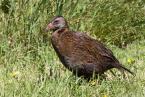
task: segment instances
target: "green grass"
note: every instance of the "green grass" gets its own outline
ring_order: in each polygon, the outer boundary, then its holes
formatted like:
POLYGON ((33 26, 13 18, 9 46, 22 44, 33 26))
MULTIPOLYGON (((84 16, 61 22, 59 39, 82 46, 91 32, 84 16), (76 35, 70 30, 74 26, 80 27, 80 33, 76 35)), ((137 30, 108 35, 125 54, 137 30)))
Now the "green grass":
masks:
MULTIPOLYGON (((80 78, 75 78, 60 62, 54 51, 51 46, 49 39, 51 33, 45 34, 42 30, 46 25, 51 18, 56 14, 56 3, 52 0, 10 0, 11 7, 10 5, 9 13, 5 14, 1 9, 0 12, 0 97, 144 97, 145 95, 145 55, 145 43, 144 39, 145 35, 145 26, 144 22, 145 16, 143 6, 143 1, 139 0, 124 3, 124 0, 84 0, 75 0, 71 2, 64 0, 64 4, 62 12, 71 25, 71 29, 82 31, 86 31, 94 38, 100 39, 106 43, 113 51, 115 55, 119 60, 123 64, 137 75, 134 77, 130 75, 124 80, 120 72, 114 69, 116 74, 115 78, 110 72, 107 72, 107 80, 102 80, 95 84, 92 82, 87 82, 80 78), (128 45, 124 49, 118 48, 124 45, 128 45)), ((0 3, 1 5, 3 0, 1 0, 0 3)))
POLYGON ((112 48, 115 54, 122 63, 127 67, 134 71, 136 75, 135 77, 129 76, 128 79, 123 79, 119 72, 116 69, 117 76, 115 76, 107 74, 109 79, 105 80, 104 80, 99 83, 94 85, 93 86, 91 81, 89 83, 82 79, 76 78, 67 70, 66 70, 58 60, 53 50, 48 50, 49 46, 43 46, 40 51, 39 49, 40 58, 36 57, 39 59, 33 61, 30 57, 20 55, 21 52, 17 51, 21 48, 16 48, 12 50, 17 52, 16 54, 8 55, 6 56, 12 56, 7 58, 1 57, 1 61, 5 59, 5 61, 1 62, 0 75, 0 89, 0 93, 1 97, 10 97, 14 96, 19 97, 51 97, 49 96, 56 97, 90 97, 95 96, 104 97, 104 95, 107 95, 107 97, 114 97, 118 96, 123 97, 144 97, 145 89, 145 75, 144 77, 145 71, 145 65, 144 67, 145 59, 145 41, 141 42, 133 43, 123 50, 116 47, 112 46, 112 48), (43 73, 39 72, 42 65, 45 65, 43 73), (128 63, 128 59, 134 60, 130 65, 130 60, 128 63))

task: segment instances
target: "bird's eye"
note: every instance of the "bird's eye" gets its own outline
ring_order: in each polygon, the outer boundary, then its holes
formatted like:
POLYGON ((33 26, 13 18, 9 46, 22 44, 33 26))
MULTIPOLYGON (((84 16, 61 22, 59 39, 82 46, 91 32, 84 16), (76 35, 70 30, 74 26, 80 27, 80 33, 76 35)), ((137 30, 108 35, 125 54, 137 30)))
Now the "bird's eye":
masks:
POLYGON ((56 20, 52 23, 56 24, 60 21, 56 20))

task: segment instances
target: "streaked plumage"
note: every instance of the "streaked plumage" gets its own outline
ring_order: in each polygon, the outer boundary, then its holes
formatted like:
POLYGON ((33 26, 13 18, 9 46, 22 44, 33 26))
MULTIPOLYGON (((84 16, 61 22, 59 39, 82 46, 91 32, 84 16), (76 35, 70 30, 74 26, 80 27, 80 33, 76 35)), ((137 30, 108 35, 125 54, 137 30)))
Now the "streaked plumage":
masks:
POLYGON ((53 30, 52 37, 51 35, 51 40, 53 47, 55 50, 59 58, 63 65, 71 71, 76 75, 79 76, 83 76, 86 78, 91 78, 93 74, 97 75, 98 74, 102 74, 106 71, 112 68, 116 68, 120 70, 125 70, 133 74, 132 72, 120 64, 113 54, 112 51, 107 48, 100 42, 94 39, 93 39, 84 33, 72 31, 70 30, 66 21, 62 16, 57 16, 59 17, 55 17, 48 25, 46 29, 47 30, 53 30))

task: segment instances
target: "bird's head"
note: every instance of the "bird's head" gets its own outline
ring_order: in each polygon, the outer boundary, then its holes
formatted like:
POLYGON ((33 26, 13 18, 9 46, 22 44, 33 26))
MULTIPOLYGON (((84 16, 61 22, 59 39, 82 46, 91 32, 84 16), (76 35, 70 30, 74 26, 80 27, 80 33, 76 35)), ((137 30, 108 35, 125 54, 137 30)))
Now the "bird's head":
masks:
POLYGON ((54 31, 59 30, 64 28, 68 28, 68 25, 65 19, 63 19, 65 18, 61 16, 57 16, 52 19, 52 20, 47 26, 45 30, 46 30, 46 32, 49 30, 53 30, 54 31))

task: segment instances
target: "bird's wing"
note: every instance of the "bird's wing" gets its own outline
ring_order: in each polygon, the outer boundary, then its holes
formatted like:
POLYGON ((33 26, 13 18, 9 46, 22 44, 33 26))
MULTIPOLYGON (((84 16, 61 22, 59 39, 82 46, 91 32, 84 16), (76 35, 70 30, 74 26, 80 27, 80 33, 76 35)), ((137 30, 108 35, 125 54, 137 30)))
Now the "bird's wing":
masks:
POLYGON ((78 47, 80 46, 80 51, 81 49, 84 50, 83 52, 93 57, 95 57, 95 60, 104 63, 105 61, 110 62, 117 62, 118 64, 118 60, 114 57, 113 53, 110 49, 106 48, 106 46, 100 42, 94 39, 90 38, 87 34, 83 33, 76 33, 76 34, 80 41, 78 47), (102 61, 101 59, 102 57, 102 61))

